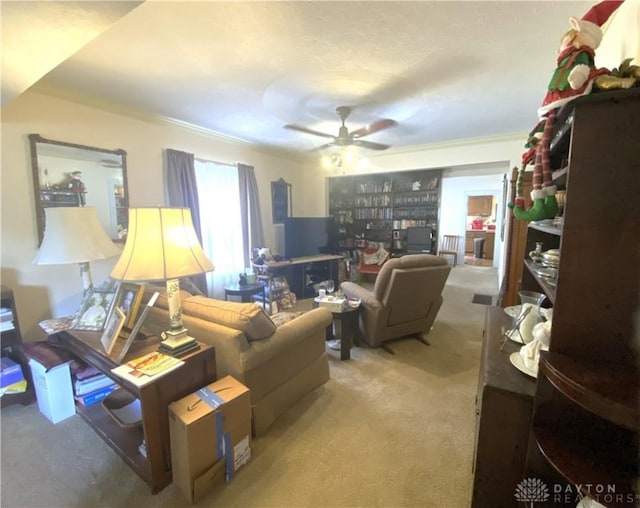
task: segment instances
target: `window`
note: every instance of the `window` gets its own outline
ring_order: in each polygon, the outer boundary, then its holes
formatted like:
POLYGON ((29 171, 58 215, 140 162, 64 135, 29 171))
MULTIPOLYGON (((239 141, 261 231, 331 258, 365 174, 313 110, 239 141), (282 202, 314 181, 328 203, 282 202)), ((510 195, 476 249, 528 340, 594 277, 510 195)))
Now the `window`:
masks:
POLYGON ((224 299, 224 286, 237 281, 240 273, 245 271, 243 254, 245 250, 243 244, 242 236, 238 170, 236 166, 201 160, 196 159, 194 163, 198 193, 203 249, 215 266, 215 270, 207 274, 208 292, 213 298, 224 299))

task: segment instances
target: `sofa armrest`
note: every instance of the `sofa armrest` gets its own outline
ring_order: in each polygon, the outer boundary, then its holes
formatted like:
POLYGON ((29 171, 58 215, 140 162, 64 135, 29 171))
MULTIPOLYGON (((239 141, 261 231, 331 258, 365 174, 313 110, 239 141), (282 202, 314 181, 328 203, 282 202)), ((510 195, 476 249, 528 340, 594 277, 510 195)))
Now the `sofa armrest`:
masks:
POLYGON ((371 308, 381 308, 381 303, 377 300, 372 292, 357 284, 349 281, 346 281, 341 283, 340 287, 345 295, 349 298, 357 298, 361 300, 361 304, 371 308))
MULTIPOLYGON (((242 374, 241 353, 251 348, 244 334, 240 331, 195 317, 183 314, 183 323, 190 336, 215 348, 217 375, 218 379, 229 374, 239 379, 242 374)), ((145 321, 145 327, 155 334, 159 334, 167 329, 169 321, 168 312, 163 309, 152 307, 145 321)))
POLYGON ((324 341, 326 327, 330 325, 333 319, 330 311, 325 308, 316 308, 280 326, 272 336, 266 339, 251 341, 249 348, 241 353, 241 360, 244 371, 248 371, 291 349, 294 344, 306 341, 314 337, 320 337, 324 341))

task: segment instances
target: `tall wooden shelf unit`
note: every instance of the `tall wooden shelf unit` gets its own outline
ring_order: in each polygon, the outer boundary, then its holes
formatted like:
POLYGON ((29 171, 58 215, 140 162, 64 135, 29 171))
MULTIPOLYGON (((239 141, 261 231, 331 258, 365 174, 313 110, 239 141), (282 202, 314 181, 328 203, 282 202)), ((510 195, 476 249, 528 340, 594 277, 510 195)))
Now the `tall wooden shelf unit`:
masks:
POLYGON ((0 400, 0 406, 3 407, 16 403, 27 405, 35 401, 35 393, 27 360, 20 348, 22 342, 22 338, 16 305, 13 292, 8 286, 1 285, 0 307, 11 310, 13 328, 0 333, 1 354, 10 358, 21 365, 24 377, 27 381, 27 389, 24 393, 8 394, 3 395, 0 400))
MULTIPOLYGON (((555 286, 538 277, 525 256, 521 289, 545 292, 554 309, 550 349, 541 354, 527 458, 525 477, 536 477, 548 484, 571 486, 582 485, 580 494, 591 497, 605 506, 628 506, 638 474, 639 387, 637 346, 640 335, 640 204, 640 89, 592 94, 574 101, 559 111, 551 148, 551 157, 556 181, 567 188, 563 228, 552 228, 529 224, 525 252, 533 250, 537 241, 543 241, 543 249, 560 248, 560 262, 555 286), (607 490, 598 494, 596 485, 607 490)), ((560 501, 551 494, 546 506, 558 506, 560 501)))
POLYGON ((335 252, 349 258, 355 250, 363 248, 372 242, 382 244, 395 255, 401 255, 406 252, 407 227, 432 227, 432 252, 436 254, 437 248, 442 170, 415 170, 400 172, 334 177, 329 179, 329 212, 335 222, 335 252))

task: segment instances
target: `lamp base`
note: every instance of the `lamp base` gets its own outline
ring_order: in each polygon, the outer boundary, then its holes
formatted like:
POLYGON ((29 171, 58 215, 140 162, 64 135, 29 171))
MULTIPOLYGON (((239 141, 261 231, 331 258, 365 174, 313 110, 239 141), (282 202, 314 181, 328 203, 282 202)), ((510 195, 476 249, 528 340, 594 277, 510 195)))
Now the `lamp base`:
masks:
POLYGON ((187 335, 187 329, 183 328, 182 330, 174 331, 170 330, 163 333, 163 340, 158 349, 161 352, 176 357, 184 355, 192 351, 199 349, 200 347, 195 339, 187 335))

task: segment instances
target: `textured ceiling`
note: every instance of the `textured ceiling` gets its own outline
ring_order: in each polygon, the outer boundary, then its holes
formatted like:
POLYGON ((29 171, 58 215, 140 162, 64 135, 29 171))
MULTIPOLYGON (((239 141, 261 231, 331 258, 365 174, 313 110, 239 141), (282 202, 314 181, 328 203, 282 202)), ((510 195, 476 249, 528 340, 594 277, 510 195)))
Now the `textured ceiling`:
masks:
POLYGON ((554 64, 560 37, 568 28, 568 16, 581 17, 594 2, 551 1, 321 2, 178 2, 148 0, 123 15, 41 79, 33 89, 61 94, 96 104, 110 104, 148 114, 164 116, 254 144, 300 152, 325 144, 327 139, 285 129, 284 124, 296 124, 336 135, 340 124, 334 108, 346 104, 354 108, 346 124, 352 130, 383 117, 397 121, 399 126, 365 137, 398 148, 456 140, 527 132, 533 124, 554 64))

